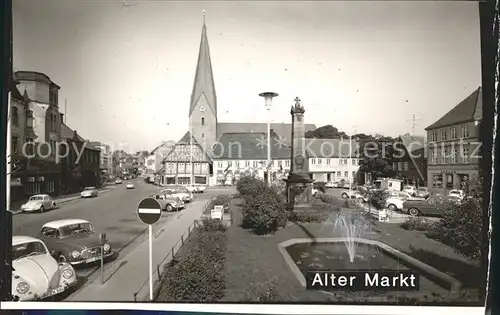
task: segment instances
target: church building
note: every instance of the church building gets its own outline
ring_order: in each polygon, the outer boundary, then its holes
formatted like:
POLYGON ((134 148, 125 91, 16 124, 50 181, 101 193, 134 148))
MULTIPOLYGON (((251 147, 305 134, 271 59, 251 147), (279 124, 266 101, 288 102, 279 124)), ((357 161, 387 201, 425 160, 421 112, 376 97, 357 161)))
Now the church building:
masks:
MULTIPOLYGON (((267 123, 235 122, 219 122, 217 115, 217 97, 205 21, 203 20, 202 33, 189 108, 189 130, 162 159, 162 167, 157 173, 156 181, 162 185, 171 184, 184 185, 192 183, 210 185, 221 185, 234 184, 242 174, 253 174, 266 180, 268 168, 273 179, 285 178, 290 168, 290 142, 292 125, 283 123, 271 123, 271 163, 267 163, 267 123)), ((355 174, 359 168, 355 153, 356 143, 353 143, 350 153, 346 142, 338 139, 306 139, 307 155, 312 180, 331 181, 346 180, 355 174)), ((315 124, 304 124, 305 132, 316 129, 315 124)))

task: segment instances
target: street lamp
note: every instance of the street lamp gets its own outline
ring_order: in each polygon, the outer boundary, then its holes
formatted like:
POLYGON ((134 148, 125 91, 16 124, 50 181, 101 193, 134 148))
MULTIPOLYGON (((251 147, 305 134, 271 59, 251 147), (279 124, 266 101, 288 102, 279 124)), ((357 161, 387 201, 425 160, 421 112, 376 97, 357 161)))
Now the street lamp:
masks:
POLYGON ((271 181, 271 174, 270 170, 271 162, 271 145, 270 124, 270 111, 272 103, 273 98, 278 96, 278 94, 273 92, 264 92, 259 94, 259 96, 264 97, 265 101, 265 105, 267 112, 267 172, 268 182, 270 185, 271 181))

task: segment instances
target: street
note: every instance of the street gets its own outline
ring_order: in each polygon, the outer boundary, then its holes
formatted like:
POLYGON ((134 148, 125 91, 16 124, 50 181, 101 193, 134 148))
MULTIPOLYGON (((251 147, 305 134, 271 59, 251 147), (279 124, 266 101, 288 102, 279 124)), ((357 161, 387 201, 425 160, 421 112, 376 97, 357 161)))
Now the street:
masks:
MULTIPOLYGON (((162 188, 137 180, 135 184, 135 189, 126 189, 125 183, 116 186, 95 198, 79 199, 59 205, 57 209, 41 213, 24 213, 13 216, 13 235, 25 235, 37 237, 42 225, 51 221, 72 218, 84 219, 92 223, 98 232, 104 232, 113 250, 123 256, 146 238, 140 235, 146 235, 147 226, 138 219, 137 208, 139 201, 162 188)), ((161 218, 153 227, 153 233, 158 233, 156 227, 161 226, 179 212, 163 212, 161 218)), ((81 277, 88 277, 95 269, 96 265, 77 268, 77 274, 81 277)), ((214 195, 214 191, 208 190, 204 193, 195 195, 195 199, 207 199, 214 195)))

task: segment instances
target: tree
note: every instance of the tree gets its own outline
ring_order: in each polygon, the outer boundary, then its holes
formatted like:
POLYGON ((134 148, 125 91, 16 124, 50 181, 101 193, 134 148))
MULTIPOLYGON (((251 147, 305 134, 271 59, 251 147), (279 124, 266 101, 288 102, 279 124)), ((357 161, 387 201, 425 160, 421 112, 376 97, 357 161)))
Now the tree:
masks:
POLYGON ((349 137, 348 136, 345 132, 337 130, 339 129, 331 125, 327 125, 318 128, 314 130, 306 132, 305 135, 306 138, 330 139, 345 138, 349 137))
POLYGON ((392 159, 394 152, 394 139, 390 137, 380 136, 371 137, 371 136, 360 141, 358 152, 360 159, 359 173, 370 173, 372 178, 385 177, 392 177, 397 174, 389 163, 392 159))

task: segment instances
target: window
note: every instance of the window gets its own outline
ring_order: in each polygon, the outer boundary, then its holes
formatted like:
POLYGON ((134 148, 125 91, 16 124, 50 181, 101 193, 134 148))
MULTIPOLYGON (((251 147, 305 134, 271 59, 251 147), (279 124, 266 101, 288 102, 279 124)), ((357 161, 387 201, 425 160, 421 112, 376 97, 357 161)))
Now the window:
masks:
POLYGON ((258 167, 258 161, 253 161, 253 167, 256 168, 258 167))
POLYGON ((352 175, 353 178, 356 177, 356 172, 354 171, 353 170, 352 175))
POLYGON ((316 160, 314 158, 312 159, 311 160, 311 164, 314 164, 312 165, 316 164, 316 160))
POLYGON ((353 164, 351 165, 358 165, 358 163, 356 159, 352 159, 351 163, 353 164))
POLYGON ((341 176, 341 172, 339 171, 337 171, 337 177, 340 177, 341 176))
POLYGON ((441 139, 442 141, 446 141, 447 139, 447 133, 446 129, 442 129, 444 130, 441 130, 441 139))
POLYGON ((48 183, 47 181, 47 192, 54 192, 55 190, 55 183, 53 181, 49 181, 48 183))
POLYGON ((451 128, 451 140, 455 140, 457 138, 456 135, 456 128, 452 127, 454 128, 451 128))
POLYGON ((433 174, 433 180, 432 184, 434 188, 442 188, 443 186, 443 175, 441 174, 433 174))
POLYGON ((469 136, 468 126, 467 125, 463 125, 465 126, 462 126, 462 138, 468 138, 469 136))
POLYGON ((330 161, 330 159, 326 159, 326 164, 330 164, 331 159, 330 161))
POLYGON ((239 167, 240 165, 240 161, 236 161, 235 165, 236 163, 236 167, 239 167))
POLYGON ((249 167, 250 165, 250 161, 245 161, 245 167, 249 167))
POLYGON ((318 165, 322 164, 322 159, 320 158, 318 158, 318 165))
POLYGON ((205 139, 205 135, 206 134, 202 133, 202 139, 205 139))
POLYGON ((398 164, 397 170, 400 171, 402 171, 402 162, 397 162, 398 164))
POLYGON ((451 163, 457 163, 457 153, 456 149, 452 149, 451 152, 451 163))
POLYGON ((289 160, 285 160, 285 167, 290 167, 290 161, 289 160))
POLYGON ((431 135, 431 140, 432 142, 436 142, 437 140, 437 132, 432 132, 431 135))
POLYGON ((463 148, 462 149, 462 155, 463 163, 468 163, 469 161, 469 149, 465 147, 463 148))
POLYGON ((278 166, 281 167, 282 167, 282 160, 278 160, 278 166))
POLYGON ((408 162, 403 162, 403 171, 408 171, 409 170, 409 166, 408 162))
POLYGON ((348 160, 346 159, 344 159, 343 162, 344 165, 347 165, 348 164, 348 160))
POLYGON ((443 147, 442 152, 442 158, 441 160, 442 164, 447 164, 448 162, 448 153, 447 149, 444 149, 443 147))
POLYGON ((453 188, 453 174, 446 174, 446 188, 453 188))
POLYGON ((201 125, 204 126, 205 124, 205 119, 203 116, 201 119, 201 125))
POLYGON ((345 171, 344 173, 344 177, 348 177, 349 176, 348 171, 345 171))
POLYGON ((221 162, 217 162, 218 167, 221 168, 223 167, 223 163, 221 162))
POLYGON ((12 136, 11 139, 11 152, 15 152, 19 149, 18 146, 19 140, 17 136, 12 136))
POLYGON ((19 117, 18 108, 14 106, 12 106, 12 111, 11 115, 12 125, 17 126, 19 125, 19 117))
POLYGON ((393 162, 392 165, 393 170, 396 170, 397 168, 397 163, 395 162, 393 162))

